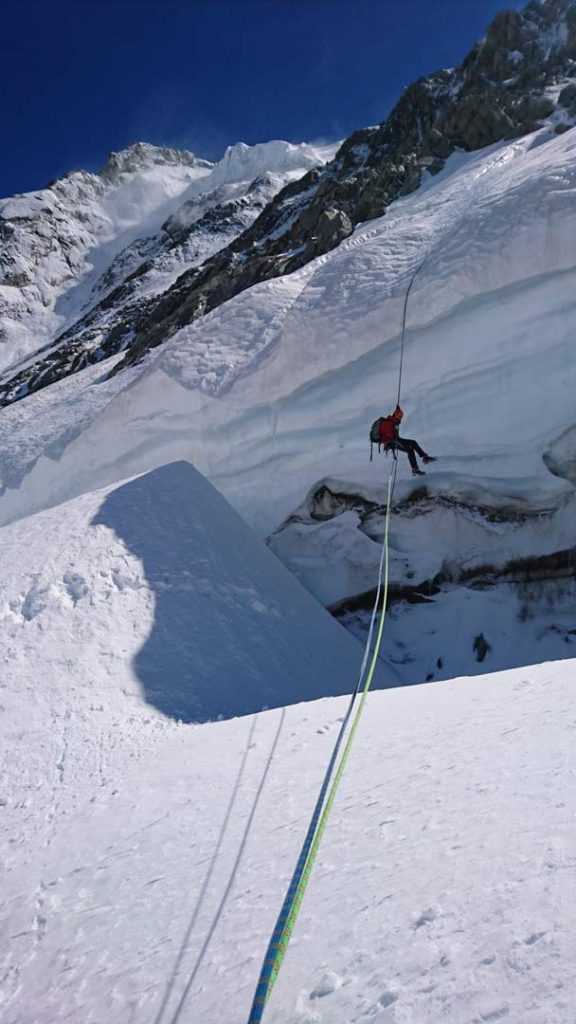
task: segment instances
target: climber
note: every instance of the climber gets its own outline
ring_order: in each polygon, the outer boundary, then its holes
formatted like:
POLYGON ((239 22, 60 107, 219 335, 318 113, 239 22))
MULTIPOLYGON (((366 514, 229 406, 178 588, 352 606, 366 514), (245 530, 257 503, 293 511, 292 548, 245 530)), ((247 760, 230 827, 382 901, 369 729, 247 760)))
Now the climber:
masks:
POLYGON ((415 440, 399 437, 400 424, 404 415, 402 409, 397 405, 395 410, 390 416, 380 419, 379 438, 379 444, 383 446, 385 451, 402 451, 407 454, 412 470, 412 475, 424 475, 424 471, 419 468, 416 457, 417 453, 425 464, 436 461, 435 457, 428 455, 415 440))

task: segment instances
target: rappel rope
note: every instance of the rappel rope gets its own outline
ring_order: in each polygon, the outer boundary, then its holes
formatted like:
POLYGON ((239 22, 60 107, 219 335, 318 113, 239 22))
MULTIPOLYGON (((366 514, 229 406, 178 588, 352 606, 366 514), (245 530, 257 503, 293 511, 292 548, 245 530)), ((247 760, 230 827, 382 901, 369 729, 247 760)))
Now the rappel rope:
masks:
MULTIPOLYGON (((263 962, 250 1013, 248 1024, 260 1024, 266 1004, 281 967, 298 915, 323 836, 339 787, 373 679, 381 644, 386 613, 389 581, 389 522, 396 475, 397 464, 394 460, 388 481, 385 527, 379 566, 377 589, 363 658, 357 682, 338 735, 292 878, 290 883, 263 962), (340 749, 358 694, 362 688, 361 699, 353 719, 349 735, 330 786, 340 749), (369 659, 374 629, 381 597, 381 612, 375 643, 367 675, 362 686, 369 659)), ((398 394, 398 405, 400 398, 408 298, 420 265, 412 276, 406 293, 403 314, 398 394)))
POLYGON ((378 587, 361 672, 338 736, 302 849, 267 951, 256 990, 248 1024, 260 1024, 265 1006, 280 969, 295 924, 317 854, 346 764, 363 709, 373 678, 382 637, 388 589, 388 532, 389 514, 396 470, 395 463, 389 477, 385 534, 381 557, 378 587), (382 611, 374 650, 362 692, 362 696, 324 808, 324 800, 329 787, 341 744, 358 694, 369 655, 370 645, 381 592, 382 596, 382 611))
POLYGON ((304 874, 310 874, 309 857, 313 846, 325 799, 337 760, 339 751, 351 716, 356 699, 363 682, 369 655, 382 590, 385 555, 385 545, 383 544, 380 558, 378 583, 364 655, 357 682, 339 732, 294 872, 271 939, 267 950, 256 991, 248 1024, 255 1024, 261 1020, 264 1007, 278 973, 296 917, 295 908, 300 906, 304 891, 300 889, 304 874))
POLYGON ((401 340, 400 353, 400 360, 398 380, 397 405, 398 407, 400 404, 401 391, 403 368, 404 345, 405 343, 406 325, 408 302, 411 290, 417 275, 426 261, 426 257, 419 265, 414 272, 410 280, 405 296, 403 311, 401 340))

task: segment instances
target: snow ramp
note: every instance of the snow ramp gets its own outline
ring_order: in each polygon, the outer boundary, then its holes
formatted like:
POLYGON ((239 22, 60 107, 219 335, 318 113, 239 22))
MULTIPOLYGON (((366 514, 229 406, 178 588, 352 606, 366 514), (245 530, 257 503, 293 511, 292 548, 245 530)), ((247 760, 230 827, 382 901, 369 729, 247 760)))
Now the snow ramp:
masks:
POLYGON ((188 462, 177 462, 110 488, 88 494, 1 530, 4 617, 1 623, 4 674, 22 689, 43 677, 45 688, 80 687, 105 700, 110 689, 124 690, 132 700, 142 693, 147 703, 171 718, 194 722, 233 717, 288 704, 352 691, 362 656, 360 645, 305 591, 224 500, 188 462))

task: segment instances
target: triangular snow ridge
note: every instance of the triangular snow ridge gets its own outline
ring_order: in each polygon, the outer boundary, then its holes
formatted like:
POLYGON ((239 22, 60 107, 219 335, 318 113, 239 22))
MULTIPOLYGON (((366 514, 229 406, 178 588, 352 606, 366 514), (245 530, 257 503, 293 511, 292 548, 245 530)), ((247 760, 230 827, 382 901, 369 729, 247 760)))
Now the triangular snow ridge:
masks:
POLYGON ((61 670, 47 675, 45 665, 66 664, 65 675, 96 693, 114 677, 116 686, 138 701, 139 695, 167 716, 192 723, 253 713, 263 709, 352 691, 362 655, 361 646, 307 593, 208 482, 188 462, 176 462, 113 487, 84 496, 2 530, 5 603, 12 611, 2 622, 2 645, 7 652, 25 649, 49 688, 60 687, 61 670), (9 557, 10 550, 19 552, 17 563, 9 557))
POLYGON ((233 509, 190 464, 178 461, 131 481, 109 492, 92 523, 113 529, 124 545, 141 561, 145 578, 155 597, 154 623, 149 637, 133 661, 147 700, 167 715, 189 721, 226 718, 327 695, 344 694, 353 688, 362 650, 309 595, 247 527, 233 509))

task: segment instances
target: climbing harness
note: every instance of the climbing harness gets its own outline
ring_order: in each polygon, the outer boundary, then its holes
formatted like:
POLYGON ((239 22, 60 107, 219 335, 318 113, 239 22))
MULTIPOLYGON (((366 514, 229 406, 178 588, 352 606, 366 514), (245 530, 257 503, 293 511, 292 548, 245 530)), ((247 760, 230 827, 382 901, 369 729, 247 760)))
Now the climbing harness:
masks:
MULTIPOLYGON (((298 915, 323 836, 343 775, 372 682, 380 650, 386 613, 389 581, 389 522, 398 462, 394 459, 388 481, 384 535, 380 557, 377 588, 365 650, 357 682, 337 738, 291 881, 266 952, 247 1024, 260 1024, 266 1004, 281 967, 298 915), (349 724, 357 697, 362 692, 342 754, 338 760, 341 746, 349 724), (380 619, 371 658, 370 653, 375 623, 380 607, 380 619)), ((398 393, 398 406, 400 401, 406 321, 409 294, 421 264, 414 273, 409 283, 404 302, 398 393)))

